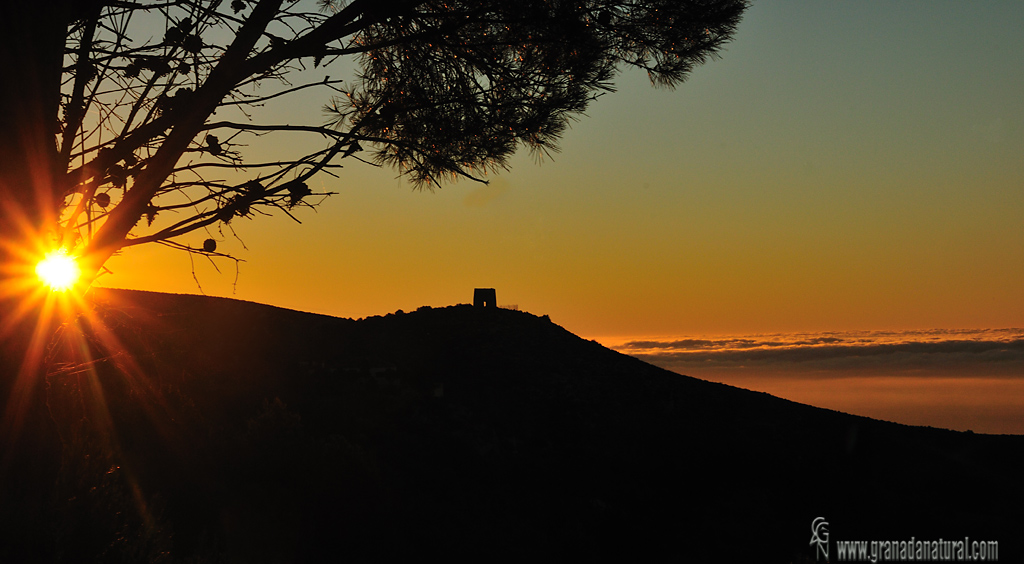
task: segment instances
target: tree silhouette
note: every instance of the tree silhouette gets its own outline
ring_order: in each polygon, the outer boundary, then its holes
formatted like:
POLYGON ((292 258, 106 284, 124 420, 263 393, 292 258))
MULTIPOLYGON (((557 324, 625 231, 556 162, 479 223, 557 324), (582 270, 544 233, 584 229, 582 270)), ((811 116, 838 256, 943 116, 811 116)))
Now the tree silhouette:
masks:
POLYGON ((5 265, 21 259, 27 239, 47 248, 63 248, 81 258, 85 274, 97 272, 112 253, 129 246, 153 242, 207 254, 217 254, 212 238, 196 249, 179 242, 181 235, 259 213, 284 212, 319 202, 308 181, 316 174, 333 172, 345 158, 395 167, 417 186, 433 185, 455 177, 479 178, 484 172, 503 167, 519 145, 540 152, 552 151, 570 116, 582 112, 596 95, 609 90, 617 66, 644 68, 655 85, 674 86, 729 40, 746 5, 746 0, 523 0, 388 1, 180 0, 51 0, 45 3, 5 2, 0 10, 0 233, 5 265), (328 120, 319 124, 277 124, 260 122, 260 105, 314 87, 323 90, 328 120), (245 156, 243 147, 253 137, 281 131, 302 132, 323 138, 319 151, 269 162, 245 156), (335 78, 345 65, 356 64, 357 72, 349 78, 335 78), (230 169, 245 180, 228 182, 220 177, 230 169))
POLYGON ((615 70, 625 65, 645 69, 655 85, 675 86, 731 38, 747 0, 217 0, 1 0, 0 5, 0 407, 0 560, 54 560, 46 525, 62 449, 46 398, 47 345, 57 326, 33 274, 34 265, 50 250, 76 257, 87 280, 95 276, 114 252, 138 244, 157 243, 205 255, 219 254, 213 238, 194 248, 180 238, 197 230, 228 227, 234 219, 316 205, 325 194, 312 191, 310 180, 317 174, 333 174, 346 159, 395 168, 421 188, 459 177, 480 179, 484 173, 502 167, 519 146, 543 153, 553 149, 569 118, 610 87, 615 70), (322 123, 284 124, 266 122, 260 106, 315 88, 322 91, 327 117, 322 123), (312 152, 264 160, 245 148, 257 136, 287 132, 318 137, 323 143, 312 152))

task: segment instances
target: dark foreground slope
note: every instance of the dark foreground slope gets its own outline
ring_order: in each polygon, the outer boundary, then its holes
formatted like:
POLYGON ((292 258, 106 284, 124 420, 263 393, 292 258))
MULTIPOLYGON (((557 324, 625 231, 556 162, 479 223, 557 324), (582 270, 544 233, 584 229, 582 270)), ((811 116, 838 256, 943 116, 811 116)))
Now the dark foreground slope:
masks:
POLYGON ((805 406, 761 394, 679 376, 578 338, 544 318, 514 311, 456 306, 352 321, 229 300, 121 291, 96 291, 97 310, 120 347, 96 323, 86 329, 97 371, 70 370, 50 377, 51 406, 64 442, 64 458, 52 520, 55 555, 67 561, 266 562, 415 562, 441 558, 450 561, 767 562, 814 561, 810 522, 826 517, 833 540, 988 539, 1000 541, 1000 561, 1020 561, 1024 529, 1024 437, 985 436, 892 424, 805 406))

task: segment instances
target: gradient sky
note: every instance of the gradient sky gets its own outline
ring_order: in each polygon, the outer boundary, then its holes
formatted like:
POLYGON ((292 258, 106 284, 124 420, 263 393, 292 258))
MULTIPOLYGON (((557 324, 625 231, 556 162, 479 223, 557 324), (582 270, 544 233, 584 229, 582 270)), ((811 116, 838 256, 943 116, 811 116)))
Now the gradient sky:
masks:
MULTIPOLYGON (((538 166, 528 153, 515 157, 511 171, 491 177, 489 187, 463 181, 433 192, 416 192, 394 172, 352 162, 337 179, 321 175, 323 189, 339 192, 297 225, 282 216, 233 223, 245 246, 215 233, 221 246, 244 259, 234 294, 234 265, 220 261, 221 274, 197 257, 196 272, 204 292, 350 318, 470 301, 473 287, 496 287, 499 304, 516 304, 586 337, 886 329, 1024 326, 1024 26, 1024 1, 755 1, 721 58, 702 66, 677 90, 653 89, 641 73, 624 73, 617 80, 618 91, 600 98, 563 138, 562 152, 538 166)), ((151 246, 131 249, 107 264, 114 271, 100 285, 196 294, 188 254, 151 246)), ((320 123, 327 93, 312 93, 269 108, 260 122, 320 123)), ((301 146, 302 140, 280 137, 252 149, 266 155, 301 146)), ((189 242, 198 246, 207 235, 197 232, 189 242)))

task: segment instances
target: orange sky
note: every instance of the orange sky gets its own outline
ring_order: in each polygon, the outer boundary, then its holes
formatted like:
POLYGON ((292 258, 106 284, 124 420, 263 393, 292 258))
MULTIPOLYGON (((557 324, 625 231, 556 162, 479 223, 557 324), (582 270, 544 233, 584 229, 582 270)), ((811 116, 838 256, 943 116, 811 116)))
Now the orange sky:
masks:
MULTIPOLYGON (((722 58, 697 69, 689 81, 674 91, 654 90, 640 74, 625 74, 618 81, 619 92, 602 97, 565 137, 562 152, 539 167, 525 154, 487 187, 463 181, 434 192, 414 192, 392 172, 352 162, 337 179, 322 176, 323 189, 339 192, 297 226, 284 216, 234 222, 247 250, 229 235, 212 232, 220 247, 244 259, 234 294, 234 265, 221 260, 219 275, 204 259, 196 258, 196 273, 205 292, 339 316, 356 317, 469 301, 474 287, 497 287, 498 301, 543 315, 585 337, 944 327, 1007 327, 1024 325, 1024 57, 1024 3, 846 2, 755 2, 722 58)), ((160 247, 133 248, 112 260, 102 286, 196 293, 188 255, 160 247)), ((268 109, 262 122, 320 123, 327 94, 310 92, 268 109)), ((251 150, 269 155, 315 142, 280 136, 251 150)), ((208 234, 195 233, 190 243, 199 245, 208 234)))

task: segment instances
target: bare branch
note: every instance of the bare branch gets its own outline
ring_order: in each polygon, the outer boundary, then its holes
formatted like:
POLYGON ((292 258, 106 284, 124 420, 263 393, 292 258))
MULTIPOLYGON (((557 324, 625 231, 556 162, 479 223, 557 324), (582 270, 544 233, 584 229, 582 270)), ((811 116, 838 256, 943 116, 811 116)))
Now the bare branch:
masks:
POLYGON ((146 3, 97 0, 66 23, 58 100, 65 110, 56 136, 60 205, 42 216, 59 217, 65 245, 83 241, 94 271, 118 248, 153 242, 187 250, 173 239, 199 229, 223 228, 232 218, 281 212, 298 221, 294 208, 314 205, 331 192, 313 193, 306 184, 315 174, 340 172, 339 159, 398 169, 416 188, 433 187, 460 177, 483 183, 485 174, 508 167, 508 158, 521 146, 541 156, 553 153, 570 120, 582 113, 593 99, 610 89, 615 68, 628 65, 646 69, 655 85, 675 85, 731 37, 746 0, 591 0, 526 3, 491 0, 361 0, 325 4, 319 12, 285 0, 247 0, 243 3, 173 0, 146 3), (326 123, 262 123, 258 112, 267 104, 318 87, 329 89, 326 123), (324 140, 323 148, 266 160, 247 159, 248 143, 277 132, 314 135, 324 140), (358 67, 354 75, 314 80, 302 73, 348 59, 358 67))

